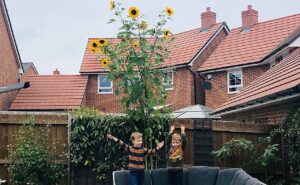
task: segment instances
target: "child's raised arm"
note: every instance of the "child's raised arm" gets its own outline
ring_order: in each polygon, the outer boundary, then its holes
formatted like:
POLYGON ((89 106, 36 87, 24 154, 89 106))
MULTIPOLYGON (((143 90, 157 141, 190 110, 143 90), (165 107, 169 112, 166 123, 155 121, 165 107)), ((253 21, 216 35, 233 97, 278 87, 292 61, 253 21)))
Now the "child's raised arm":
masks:
POLYGON ((148 149, 146 148, 144 149, 146 153, 146 155, 152 155, 156 154, 156 152, 162 148, 164 144, 164 141, 163 141, 159 143, 158 143, 155 149, 148 149))
POLYGON ((119 140, 119 139, 115 137, 110 134, 107 134, 107 138, 119 143, 126 153, 127 151, 128 153, 129 147, 129 145, 128 145, 121 140, 119 140))

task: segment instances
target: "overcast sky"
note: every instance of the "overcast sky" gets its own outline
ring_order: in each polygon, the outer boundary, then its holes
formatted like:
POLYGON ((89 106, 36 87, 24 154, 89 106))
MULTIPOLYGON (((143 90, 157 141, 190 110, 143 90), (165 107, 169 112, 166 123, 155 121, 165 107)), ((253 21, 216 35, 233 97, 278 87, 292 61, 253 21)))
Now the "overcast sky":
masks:
MULTIPOLYGON (((62 74, 78 74, 88 38, 93 37, 115 37, 119 24, 107 24, 108 19, 113 17, 112 13, 109 9, 109 0, 10 0, 6 0, 9 15, 21 57, 22 62, 33 62, 40 74, 51 74, 54 69, 58 68, 62 74)), ((143 14, 147 16, 146 21, 154 23, 159 12, 167 6, 173 7, 175 13, 173 17, 173 21, 169 22, 168 27, 173 33, 177 33, 200 27, 200 14, 205 11, 206 7, 211 7, 211 10, 217 13, 217 22, 221 22, 226 21, 230 28, 241 27, 241 11, 246 10, 247 5, 253 5, 253 8, 259 11, 259 21, 264 21, 294 14, 300 13, 300 5, 299 0, 121 0, 124 7, 137 6, 143 14)))

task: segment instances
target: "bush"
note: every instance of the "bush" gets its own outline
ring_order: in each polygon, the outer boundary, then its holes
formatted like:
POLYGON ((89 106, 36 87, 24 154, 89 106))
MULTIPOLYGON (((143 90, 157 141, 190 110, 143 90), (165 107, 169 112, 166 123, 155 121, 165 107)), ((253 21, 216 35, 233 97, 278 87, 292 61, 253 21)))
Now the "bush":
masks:
POLYGON ((17 133, 14 144, 9 146, 9 160, 12 162, 8 166, 9 173, 13 182, 18 185, 30 184, 34 184, 53 185, 58 183, 61 179, 65 171, 64 164, 55 161, 56 156, 55 153, 55 145, 49 145, 49 133, 50 129, 47 127, 39 127, 37 133, 35 130, 35 122, 34 117, 30 117, 17 133))
MULTIPOLYGON (((127 164, 127 155, 123 153, 119 145, 112 141, 107 139, 106 134, 110 133, 129 144, 131 144, 130 138, 130 134, 135 131, 141 132, 145 138, 146 134, 150 135, 148 144, 150 143, 155 146, 156 139, 160 141, 164 139, 164 134, 168 129, 168 125, 171 120, 168 116, 152 116, 149 121, 150 125, 145 125, 142 119, 138 120, 132 118, 128 116, 108 116, 102 115, 96 110, 86 108, 82 108, 72 112, 74 119, 72 119, 70 155, 72 165, 77 166, 86 166, 96 172, 98 181, 109 181, 110 179, 111 172, 115 170, 125 169, 127 164)), ((160 160, 161 164, 165 164, 164 155, 157 156, 152 160, 148 159, 147 163, 152 163, 155 168, 160 160)), ((148 148, 151 148, 151 146, 144 146, 148 148)))

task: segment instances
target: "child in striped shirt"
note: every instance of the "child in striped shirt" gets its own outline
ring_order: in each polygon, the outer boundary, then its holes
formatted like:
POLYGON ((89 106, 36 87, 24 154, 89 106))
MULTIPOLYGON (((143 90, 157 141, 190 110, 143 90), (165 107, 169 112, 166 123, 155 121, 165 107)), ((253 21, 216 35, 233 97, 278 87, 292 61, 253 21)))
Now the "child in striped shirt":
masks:
POLYGON ((112 140, 119 143, 127 154, 128 154, 129 162, 128 166, 127 166, 130 171, 130 179, 131 185, 143 185, 144 183, 144 171, 145 167, 144 163, 144 159, 146 155, 151 155, 156 154, 157 151, 164 145, 164 141, 158 144, 156 148, 154 149, 148 149, 143 147, 143 141, 142 134, 138 132, 135 132, 131 134, 131 139, 133 146, 130 146, 117 138, 107 133, 107 137, 112 140))

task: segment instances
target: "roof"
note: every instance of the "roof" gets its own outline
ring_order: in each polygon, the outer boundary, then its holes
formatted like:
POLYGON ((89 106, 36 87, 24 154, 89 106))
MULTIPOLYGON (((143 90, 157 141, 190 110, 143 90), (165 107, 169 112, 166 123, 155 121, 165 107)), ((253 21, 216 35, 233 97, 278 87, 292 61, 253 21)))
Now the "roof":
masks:
POLYGON ((30 88, 20 90, 16 98, 13 102, 9 110, 62 110, 79 108, 81 106, 87 84, 88 78, 86 75, 40 75, 38 76, 29 76, 26 81, 30 81, 30 88))
POLYGON ((26 63, 22 63, 24 71, 24 74, 31 66, 36 73, 37 74, 39 74, 37 70, 36 71, 36 67, 35 67, 33 62, 30 62, 26 63))
POLYGON ((289 55, 269 70, 259 77, 249 85, 242 90, 242 91, 231 98, 212 113, 219 113, 233 109, 239 107, 247 106, 256 101, 266 97, 275 98, 270 95, 274 95, 278 94, 282 95, 282 92, 297 87, 298 90, 300 83, 300 48, 295 50, 289 55))
MULTIPOLYGON (((184 32, 176 34, 174 34, 175 40, 170 47, 171 49, 171 58, 164 62, 163 66, 171 66, 185 64, 189 63, 206 44, 214 36, 217 31, 225 26, 225 23, 220 23, 213 25, 210 29, 203 31, 199 28, 184 32)), ((95 38, 89 38, 88 41, 83 58, 82 64, 80 69, 80 73, 94 73, 98 72, 107 71, 103 66, 99 65, 99 61, 97 58, 97 54, 90 51, 88 47, 88 43, 95 38)), ((110 42, 116 43, 120 40, 113 38, 108 38, 109 43, 110 42)))
POLYGON ((250 31, 241 32, 241 27, 233 29, 217 48, 210 56, 203 65, 199 67, 198 71, 202 72, 214 70, 236 66, 256 63, 261 62, 264 58, 283 45, 283 43, 289 40, 288 37, 294 37, 297 35, 295 32, 300 33, 300 14, 293 15, 281 18, 255 24, 250 31))
POLYGON ((212 118, 212 116, 208 115, 214 110, 210 108, 202 105, 197 104, 199 105, 194 105, 189 107, 178 110, 177 110, 172 113, 175 118, 180 119, 197 119, 212 118))
POLYGON ((12 44, 13 49, 16 59, 18 63, 17 63, 19 68, 24 72, 21 59, 16 42, 13 31, 10 20, 9 16, 5 2, 5 0, 0 0, 0 7, 2 14, 3 12, 3 17, 6 24, 10 40, 12 44))

